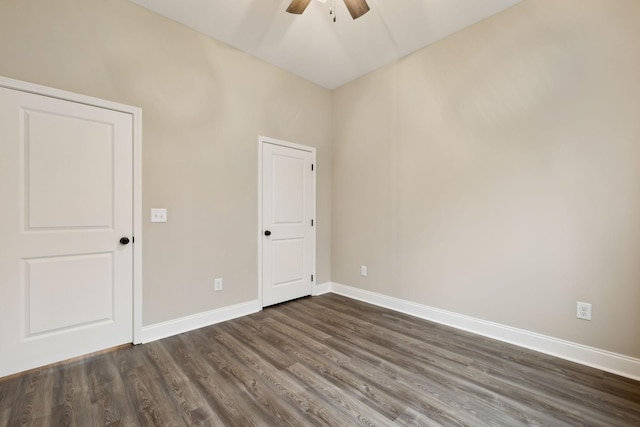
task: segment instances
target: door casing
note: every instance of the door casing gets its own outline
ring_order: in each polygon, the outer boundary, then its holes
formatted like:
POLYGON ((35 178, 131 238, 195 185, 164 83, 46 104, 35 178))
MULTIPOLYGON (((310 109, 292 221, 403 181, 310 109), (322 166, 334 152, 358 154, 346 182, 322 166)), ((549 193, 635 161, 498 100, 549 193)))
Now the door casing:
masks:
POLYGON ((117 111, 131 115, 133 123, 133 231, 134 240, 133 249, 133 344, 141 344, 142 322, 142 110, 139 108, 66 91, 44 86, 0 76, 0 87, 16 90, 97 107, 117 111))

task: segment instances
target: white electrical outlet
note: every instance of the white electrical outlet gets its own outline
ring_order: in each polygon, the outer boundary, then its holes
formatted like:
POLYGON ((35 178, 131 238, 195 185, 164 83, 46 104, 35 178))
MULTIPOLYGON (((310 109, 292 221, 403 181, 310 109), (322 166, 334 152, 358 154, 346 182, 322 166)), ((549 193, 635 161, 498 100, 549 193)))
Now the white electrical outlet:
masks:
POLYGON ((361 276, 362 276, 366 277, 367 275, 367 266, 363 265, 362 264, 360 272, 361 276))
POLYGON ((578 301, 577 304, 577 310, 576 317, 580 319, 589 320, 591 320, 592 312, 592 307, 590 303, 587 303, 578 301))
POLYGON ((214 281, 214 289, 215 291, 219 291, 223 289, 223 279, 221 278, 215 278, 214 281))

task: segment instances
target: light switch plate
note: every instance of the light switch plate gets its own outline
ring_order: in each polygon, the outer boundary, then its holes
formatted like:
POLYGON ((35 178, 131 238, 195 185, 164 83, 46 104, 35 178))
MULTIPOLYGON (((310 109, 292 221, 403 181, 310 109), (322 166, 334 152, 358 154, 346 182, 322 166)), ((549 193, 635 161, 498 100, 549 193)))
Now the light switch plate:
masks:
POLYGON ((167 209, 165 208, 152 208, 151 211, 151 222, 167 222, 167 209))

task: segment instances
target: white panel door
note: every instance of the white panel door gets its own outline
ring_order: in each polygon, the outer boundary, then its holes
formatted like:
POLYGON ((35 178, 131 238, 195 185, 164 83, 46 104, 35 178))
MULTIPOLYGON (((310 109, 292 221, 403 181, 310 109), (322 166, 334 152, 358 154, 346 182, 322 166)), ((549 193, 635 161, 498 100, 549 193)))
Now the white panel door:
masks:
POLYGON ((133 213, 132 205, 133 123, 130 114, 5 88, 0 88, 0 298, 0 377, 65 359, 133 341, 133 256, 132 245, 121 238, 132 239, 133 213))
POLYGON ((315 224, 312 224, 315 205, 313 170, 314 152, 270 143, 263 143, 262 160, 262 223, 263 227, 262 264, 263 307, 312 294, 315 259, 315 224))

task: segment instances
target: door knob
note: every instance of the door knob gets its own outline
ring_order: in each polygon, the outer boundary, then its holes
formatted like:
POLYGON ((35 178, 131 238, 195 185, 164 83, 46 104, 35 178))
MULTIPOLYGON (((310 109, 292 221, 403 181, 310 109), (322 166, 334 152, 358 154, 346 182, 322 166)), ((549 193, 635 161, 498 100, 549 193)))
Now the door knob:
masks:
POLYGON ((264 232, 265 237, 266 236, 270 236, 271 235, 271 231, 267 230, 264 232))
POLYGON ((125 237, 121 237, 119 241, 122 245, 126 245, 130 242, 129 238, 125 237))

